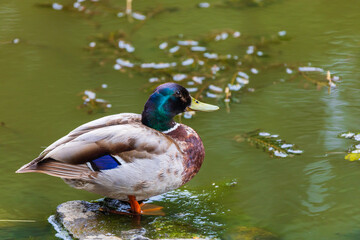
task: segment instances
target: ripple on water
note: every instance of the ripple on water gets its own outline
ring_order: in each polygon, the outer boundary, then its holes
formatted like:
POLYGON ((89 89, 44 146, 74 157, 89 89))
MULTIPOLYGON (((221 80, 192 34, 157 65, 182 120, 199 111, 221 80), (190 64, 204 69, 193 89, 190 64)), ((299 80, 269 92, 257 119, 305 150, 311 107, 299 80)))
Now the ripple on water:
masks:
POLYGON ((332 166, 328 160, 323 160, 311 163, 305 166, 304 171, 308 183, 306 193, 306 198, 302 200, 302 204, 306 209, 305 214, 312 216, 315 216, 321 213, 326 211, 331 208, 333 204, 327 201, 327 197, 329 196, 329 190, 328 186, 329 186, 328 182, 335 177, 332 171, 332 166))

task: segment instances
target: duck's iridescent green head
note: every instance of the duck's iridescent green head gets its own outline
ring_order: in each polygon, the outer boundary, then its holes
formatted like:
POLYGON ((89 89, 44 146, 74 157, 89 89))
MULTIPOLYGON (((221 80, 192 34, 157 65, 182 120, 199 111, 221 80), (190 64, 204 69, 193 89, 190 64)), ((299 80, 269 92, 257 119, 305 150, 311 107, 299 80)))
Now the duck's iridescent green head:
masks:
POLYGON ((173 117, 187 110, 188 107, 194 110, 213 111, 218 109, 218 107, 213 105, 205 104, 198 101, 191 97, 188 91, 183 87, 175 83, 166 83, 157 87, 146 103, 142 115, 142 123, 147 126, 155 129, 159 131, 165 131, 171 128, 176 124, 173 120, 173 117))

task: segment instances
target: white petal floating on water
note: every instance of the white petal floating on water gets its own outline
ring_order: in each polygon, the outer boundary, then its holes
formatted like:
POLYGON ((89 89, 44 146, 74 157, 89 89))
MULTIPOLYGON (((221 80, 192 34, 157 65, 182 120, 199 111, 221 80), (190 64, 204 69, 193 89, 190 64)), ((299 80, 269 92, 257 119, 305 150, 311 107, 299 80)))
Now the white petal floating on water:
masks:
POLYGON ((212 74, 214 74, 215 75, 220 69, 221 68, 216 65, 215 65, 211 67, 212 74))
POLYGON ((160 44, 159 47, 160 49, 164 49, 167 48, 168 44, 167 42, 164 42, 160 44))
POLYGON ((139 13, 133 12, 135 13, 132 13, 133 18, 137 19, 138 20, 145 20, 146 18, 146 16, 139 13))
POLYGON ((178 51, 180 48, 179 46, 175 46, 169 49, 170 54, 171 53, 174 53, 178 51))
POLYGON ((193 51, 206 51, 206 47, 198 46, 192 46, 191 49, 193 51))
POLYGON ((259 56, 263 56, 265 54, 261 51, 257 51, 257 55, 259 56))
POLYGON ((187 66, 193 64, 194 63, 194 59, 193 58, 189 58, 189 59, 184 60, 182 63, 183 66, 187 66))
POLYGON ((203 3, 199 3, 198 6, 198 7, 203 8, 209 8, 210 6, 211 5, 207 2, 201 2, 203 3))
POLYGON ((89 45, 89 47, 94 48, 96 46, 96 42, 90 42, 89 45))
POLYGON ((202 83, 205 78, 206 77, 193 76, 192 79, 193 81, 199 84, 203 84, 202 83))
POLYGON ((134 67, 134 64, 127 60, 126 60, 119 58, 117 60, 116 58, 116 63, 122 66, 126 67, 130 67, 130 68, 134 67))
POLYGON ((351 151, 351 153, 360 153, 360 149, 356 149, 356 150, 351 151))
POLYGON ((124 49, 128 52, 134 52, 135 50, 135 49, 131 44, 124 42, 126 41, 120 40, 119 39, 118 46, 120 49, 124 49))
POLYGON ((320 72, 324 72, 324 69, 315 67, 299 67, 298 70, 304 72, 311 72, 315 71, 320 72))
POLYGON ((206 96, 210 98, 217 98, 220 97, 216 94, 210 93, 211 92, 206 92, 206 96))
POLYGON ((187 46, 196 46, 198 45, 198 41, 190 40, 179 40, 178 43, 178 45, 187 46))
POLYGON ((356 141, 360 141, 360 134, 356 134, 354 137, 354 138, 356 141))
POLYGON ((149 78, 149 82, 152 83, 160 81, 159 80, 159 78, 155 77, 151 77, 153 78, 149 78))
POLYGON ((249 80, 244 78, 238 77, 236 77, 236 81, 241 84, 244 85, 248 84, 249 82, 249 80))
POLYGON ((289 69, 291 68, 286 68, 286 73, 291 74, 293 73, 293 70, 289 69))
POLYGON ((294 146, 294 144, 283 144, 282 143, 281 148, 289 148, 294 146))
POLYGON ((278 34, 278 35, 282 37, 286 35, 287 33, 284 29, 283 31, 279 31, 278 34))
POLYGON ((14 43, 12 44, 17 44, 21 41, 20 40, 19 38, 15 38, 15 40, 14 38, 12 42, 14 43))
POLYGON ((206 63, 204 61, 200 60, 198 60, 198 64, 200 65, 204 65, 206 63))
POLYGON ((246 52, 248 54, 253 54, 255 49, 255 46, 249 46, 246 52))
POLYGON ((107 108, 111 108, 112 106, 112 104, 107 104, 106 106, 107 108))
POLYGON ((130 53, 135 51, 135 48, 132 46, 128 44, 125 49, 128 50, 126 51, 130 53))
POLYGON ((233 85, 229 83, 228 85, 229 89, 229 90, 234 91, 239 91, 241 89, 241 85, 239 84, 237 84, 233 85))
POLYGON ((242 72, 238 72, 238 75, 243 78, 249 79, 249 77, 246 73, 242 72))
POLYGON ((187 85, 192 86, 196 84, 192 81, 188 81, 187 84, 187 85))
POLYGON ((117 17, 121 18, 121 17, 125 16, 125 13, 121 12, 119 12, 118 14, 117 12, 117 17))
POLYGON ((63 6, 62 5, 57 3, 53 3, 52 6, 53 9, 56 10, 62 10, 63 8, 63 6))
POLYGON ((360 144, 359 144, 355 146, 356 149, 360 149, 360 144))
POLYGON ((194 87, 195 88, 187 88, 188 92, 190 93, 198 91, 198 88, 194 87))
POLYGON ((116 64, 112 67, 116 70, 120 70, 122 68, 120 64, 116 64))
POLYGON ((101 87, 105 89, 106 88, 108 88, 108 85, 106 84, 102 84, 101 87))
POLYGON ((265 132, 259 132, 259 136, 269 136, 272 134, 265 132))
POLYGON ((192 113, 187 111, 188 112, 184 112, 183 117, 186 119, 191 119, 193 115, 192 113))
POLYGON ((222 91, 223 93, 223 89, 217 86, 211 84, 210 86, 209 84, 209 89, 215 92, 221 93, 222 91))
POLYGON ((255 68, 251 68, 250 70, 253 74, 257 74, 260 72, 255 68))
POLYGON ((218 54, 216 53, 209 53, 207 52, 203 54, 203 56, 209 59, 217 59, 218 58, 218 54))
POLYGON ((332 82, 329 82, 329 86, 332 87, 336 87, 336 84, 332 82))
POLYGON ((340 135, 341 137, 348 138, 352 138, 355 134, 356 133, 344 133, 340 135))
POLYGON ((288 156, 288 154, 281 152, 280 152, 276 150, 275 152, 274 150, 274 155, 278 157, 283 157, 283 158, 288 156))
POLYGON ((303 153, 303 150, 298 150, 288 149, 287 152, 295 154, 299 154, 303 153))
POLYGON ((273 134, 275 135, 272 135, 269 137, 276 138, 280 136, 277 134, 273 134))
POLYGON ((104 103, 108 102, 103 99, 97 98, 99 99, 95 99, 96 102, 100 103, 104 103))
POLYGON ((181 81, 187 78, 187 75, 185 74, 177 74, 173 75, 173 80, 176 81, 181 81))
POLYGON ((340 80, 340 77, 336 76, 333 76, 332 79, 332 81, 336 81, 340 80))
POLYGON ((230 35, 226 32, 222 32, 224 33, 220 33, 222 34, 220 35, 222 40, 226 40, 228 37, 230 35))
POLYGON ((96 93, 93 92, 89 90, 85 90, 84 93, 89 99, 95 99, 96 97, 96 93))
POLYGON ((79 9, 81 6, 82 5, 78 2, 75 2, 73 5, 74 8, 79 9))
POLYGON ((240 37, 241 35, 242 34, 238 31, 237 31, 233 33, 233 37, 236 38, 240 37))

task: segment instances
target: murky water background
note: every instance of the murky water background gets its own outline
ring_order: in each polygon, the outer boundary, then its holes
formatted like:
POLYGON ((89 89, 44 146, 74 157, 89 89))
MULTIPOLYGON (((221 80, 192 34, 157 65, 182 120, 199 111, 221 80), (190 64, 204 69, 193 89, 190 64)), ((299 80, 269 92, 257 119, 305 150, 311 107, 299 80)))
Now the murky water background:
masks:
MULTIPOLYGON (((237 181, 236 187, 223 189, 225 193, 212 199, 227 212, 218 216, 216 220, 228 228, 245 225, 264 228, 287 240, 302 239, 359 239, 360 210, 359 206, 360 190, 357 184, 360 180, 360 164, 343 160, 344 154, 327 154, 327 152, 344 152, 352 142, 336 137, 341 131, 358 130, 360 114, 358 96, 360 92, 360 38, 359 19, 360 5, 358 1, 284 0, 265 7, 236 9, 230 8, 218 8, 198 9, 195 1, 156 1, 134 0, 134 9, 141 12, 152 6, 160 5, 178 7, 178 11, 161 14, 149 21, 131 37, 132 43, 136 48, 135 55, 150 61, 162 61, 156 38, 180 34, 195 36, 217 29, 234 29, 248 35, 265 35, 285 30, 292 39, 273 48, 281 54, 269 61, 282 62, 310 63, 341 76, 341 83, 329 94, 327 89, 317 90, 312 85, 305 89, 300 81, 271 84, 283 77, 284 73, 277 70, 268 75, 254 76, 250 86, 256 89, 254 93, 241 96, 240 103, 231 105, 231 113, 226 113, 225 108, 215 113, 200 113, 190 120, 182 120, 200 133, 206 148, 206 160, 199 174, 186 187, 190 189, 212 191, 213 183, 237 181), (293 158, 271 158, 265 153, 245 143, 238 143, 233 140, 234 134, 249 131, 261 128, 299 146, 305 153, 293 158)), ((127 30, 133 25, 125 20, 107 15, 97 17, 94 21, 85 19, 75 14, 35 7, 34 3, 47 2, 42 0, 1 0, 0 5, 0 121, 6 124, 0 128, 0 219, 29 219, 37 222, 31 223, 0 222, 0 239, 53 238, 55 232, 45 219, 55 211, 57 205, 65 201, 77 199, 92 200, 100 196, 70 188, 59 179, 40 174, 28 174, 16 175, 15 170, 35 157, 46 146, 80 124, 105 115, 123 112, 141 112, 149 93, 142 90, 148 80, 142 76, 124 74, 114 71, 111 64, 101 68, 84 48, 89 44, 89 36, 119 28, 127 30), (81 102, 78 92, 100 86, 104 82, 110 87, 99 94, 113 105, 106 113, 89 114, 76 108, 81 102), (14 38, 20 38, 20 44, 6 44, 14 38), (93 21, 101 23, 101 27, 95 27, 93 21)), ((219 50, 236 54, 244 50, 235 45, 222 44, 219 50)), ((201 217, 201 207, 197 206, 193 210, 201 217)), ((171 214, 179 210, 170 206, 167 210, 171 214)), ((113 2, 118 5, 124 5, 125 1, 113 2)), ((211 103, 217 103, 212 99, 206 100, 211 103)), ((222 1, 209 1, 214 4, 222 1)))

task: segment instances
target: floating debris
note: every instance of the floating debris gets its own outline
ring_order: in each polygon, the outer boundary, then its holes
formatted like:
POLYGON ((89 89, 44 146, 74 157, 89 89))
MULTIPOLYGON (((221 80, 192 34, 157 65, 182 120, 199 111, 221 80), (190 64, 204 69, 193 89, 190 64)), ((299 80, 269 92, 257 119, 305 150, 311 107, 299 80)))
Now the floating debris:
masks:
POLYGON ((226 40, 228 38, 229 34, 226 32, 222 32, 224 33, 220 33, 220 34, 215 36, 215 41, 226 40))
POLYGON ((286 73, 291 74, 293 73, 293 70, 289 69, 291 68, 286 68, 286 73))
POLYGON ((255 68, 251 68, 250 70, 253 74, 257 74, 260 72, 255 68))
POLYGON ((112 105, 107 101, 103 99, 99 98, 97 98, 97 96, 96 92, 100 90, 100 89, 104 89, 108 87, 108 85, 106 84, 102 84, 101 87, 93 90, 84 90, 81 94, 81 95, 83 102, 80 106, 78 106, 79 109, 83 108, 87 108, 87 112, 90 114, 94 112, 95 111, 103 111, 107 109, 112 107, 112 105))
POLYGON ((201 2, 203 3, 199 3, 198 6, 200 8, 209 8, 210 6, 211 5, 207 2, 201 2))
MULTIPOLYGON (((345 159, 351 161, 355 161, 360 160, 360 144, 357 143, 350 146, 347 151, 347 154, 345 155, 345 159)), ((360 132, 346 132, 339 134, 339 137, 348 139, 352 139, 358 142, 360 142, 360 132)))
POLYGON ((149 82, 152 83, 161 81, 160 80, 160 79, 156 77, 151 77, 153 78, 149 78, 149 82))
POLYGON ((134 19, 141 20, 142 21, 146 19, 146 16, 139 13, 134 12, 133 14, 132 12, 132 16, 134 19))
POLYGON ((163 69, 173 67, 177 65, 178 64, 174 62, 172 63, 143 63, 139 66, 142 68, 148 68, 159 69, 163 69))
POLYGON ((168 47, 168 43, 166 42, 164 42, 160 44, 159 47, 159 48, 163 50, 164 49, 168 47))
POLYGON ((207 53, 207 52, 203 54, 203 56, 209 59, 218 59, 218 54, 216 53, 207 53))
POLYGON ((197 46, 198 44, 198 42, 193 40, 188 40, 182 41, 184 40, 180 40, 176 43, 179 45, 184 46, 197 46))
POLYGON ((120 49, 124 49, 128 52, 131 53, 135 51, 135 49, 131 44, 124 42, 126 41, 120 40, 119 39, 118 46, 120 49))
POLYGON ((236 77, 236 80, 239 84, 244 85, 249 84, 249 80, 244 78, 238 77, 236 77))
POLYGON ((260 129, 243 134, 235 136, 235 140, 238 142, 244 142, 244 141, 248 142, 252 145, 254 145, 261 148, 271 156, 280 157, 278 158, 293 157, 291 156, 302 154, 303 150, 298 149, 294 149, 295 145, 293 144, 289 144, 279 138, 279 135, 269 134, 271 133, 261 131, 260 129))
POLYGON ((183 67, 184 66, 192 65, 194 63, 194 59, 192 58, 190 58, 185 60, 182 62, 183 67))
POLYGON ((193 51, 202 51, 200 52, 206 51, 206 47, 198 46, 192 46, 191 49, 193 51))
POLYGON ((179 46, 175 46, 169 49, 170 54, 171 53, 174 53, 178 51, 180 48, 179 46))
POLYGON ((53 9, 56 10, 62 10, 63 9, 63 5, 57 3, 53 3, 52 6, 53 9))
POLYGON ((127 60, 126 60, 119 58, 117 60, 116 58, 116 63, 121 66, 125 67, 129 67, 130 68, 134 67, 134 64, 127 60))
POLYGON ((233 33, 233 37, 236 38, 240 37, 241 35, 242 34, 238 31, 236 31, 233 33))
POLYGON ((287 33, 284 29, 283 31, 279 31, 278 34, 280 37, 284 37, 287 33))
POLYGON ((302 72, 324 72, 324 69, 315 67, 299 67, 298 70, 302 72))
POLYGON ((223 89, 217 86, 213 85, 209 85, 209 89, 215 92, 219 93, 223 92, 223 89))
POLYGON ((187 78, 187 75, 185 74, 177 74, 173 75, 173 80, 176 81, 181 81, 187 78))
POLYGON ((249 79, 249 75, 243 72, 238 72, 238 75, 243 78, 248 79, 249 79))
POLYGON ((253 54, 255 50, 255 46, 249 46, 246 52, 246 53, 250 55, 251 54, 253 54))
POLYGON ((20 43, 20 39, 18 38, 14 38, 16 39, 13 39, 12 43, 15 44, 16 44, 20 43))
POLYGON ((124 17, 126 14, 122 12, 118 12, 117 15, 118 18, 124 17))
POLYGON ((89 47, 94 48, 96 46, 96 42, 90 42, 89 45, 89 47))
POLYGON ((206 77, 193 76, 192 79, 193 81, 201 85, 203 81, 205 78, 206 77))

